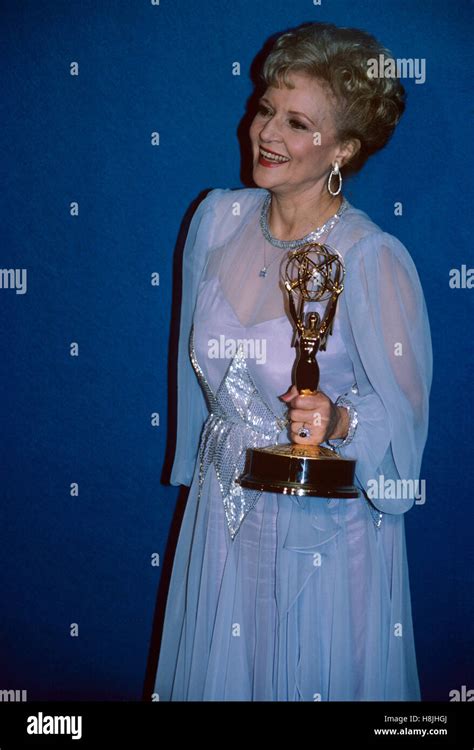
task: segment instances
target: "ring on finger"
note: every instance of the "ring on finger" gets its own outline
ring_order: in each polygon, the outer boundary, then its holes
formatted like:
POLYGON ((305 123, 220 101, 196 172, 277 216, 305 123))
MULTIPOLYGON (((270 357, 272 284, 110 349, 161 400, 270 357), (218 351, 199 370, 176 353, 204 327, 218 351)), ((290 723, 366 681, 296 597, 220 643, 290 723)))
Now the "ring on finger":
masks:
POLYGON ((311 431, 309 427, 305 427, 305 426, 304 422, 303 425, 298 431, 298 435, 302 438, 306 438, 310 436, 311 435, 311 431))

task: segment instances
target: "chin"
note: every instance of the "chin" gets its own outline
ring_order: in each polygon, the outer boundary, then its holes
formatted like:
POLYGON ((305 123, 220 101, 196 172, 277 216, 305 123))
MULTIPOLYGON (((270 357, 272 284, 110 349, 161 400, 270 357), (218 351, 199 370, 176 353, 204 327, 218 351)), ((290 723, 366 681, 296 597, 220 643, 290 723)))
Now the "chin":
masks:
POLYGON ((255 184, 259 187, 266 188, 270 184, 275 184, 271 170, 261 167, 257 164, 258 165, 254 165, 252 173, 255 184))
POLYGON ((252 172, 253 180, 258 187, 266 187, 265 182, 266 182, 264 178, 259 172, 258 170, 254 169, 253 170, 253 174, 252 172))

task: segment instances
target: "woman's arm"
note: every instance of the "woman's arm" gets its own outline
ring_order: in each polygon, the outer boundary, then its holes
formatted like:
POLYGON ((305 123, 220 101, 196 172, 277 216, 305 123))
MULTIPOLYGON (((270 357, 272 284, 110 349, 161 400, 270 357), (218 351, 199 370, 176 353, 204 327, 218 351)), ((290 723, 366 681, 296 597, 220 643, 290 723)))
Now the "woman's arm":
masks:
POLYGON ((342 456, 357 459, 356 476, 374 505, 382 512, 403 513, 413 505, 414 497, 406 497, 406 492, 417 485, 428 428, 429 399, 432 377, 432 352, 429 322, 424 297, 416 268, 406 248, 394 236, 377 231, 356 243, 346 254, 346 272, 345 287, 341 297, 342 310, 341 327, 348 351, 354 363, 358 392, 344 394, 357 410, 358 424, 351 442, 339 449, 342 456), (373 496, 374 486, 381 487, 380 477, 384 480, 396 480, 396 497, 373 496))
POLYGON ((211 238, 211 228, 214 217, 214 205, 222 191, 217 189, 211 191, 199 205, 192 218, 189 228, 183 252, 182 275, 182 299, 181 304, 177 370, 177 439, 174 459, 170 479, 172 485, 191 485, 197 453, 200 433, 208 412, 205 398, 191 363, 189 353, 189 339, 200 277, 211 238))

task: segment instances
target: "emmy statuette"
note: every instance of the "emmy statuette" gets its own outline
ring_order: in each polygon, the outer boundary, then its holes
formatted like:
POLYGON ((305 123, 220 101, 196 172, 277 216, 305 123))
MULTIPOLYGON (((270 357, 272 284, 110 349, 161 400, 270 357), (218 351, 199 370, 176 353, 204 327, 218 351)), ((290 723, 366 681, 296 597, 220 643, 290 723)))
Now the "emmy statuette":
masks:
MULTIPOLYGON (((326 350, 327 338, 331 333, 339 295, 343 290, 345 270, 341 255, 326 245, 312 242, 288 254, 284 277, 284 283, 289 299, 289 308, 295 327, 293 342, 299 346, 294 371, 293 381, 300 394, 312 394, 317 391, 319 383, 319 368, 316 357, 318 350, 326 350), (304 312, 305 302, 328 300, 322 321, 317 312, 304 312), (295 294, 299 297, 296 305, 295 294)), ((290 443, 247 449, 245 467, 243 472, 236 481, 243 487, 284 494, 330 498, 354 498, 359 496, 359 490, 354 486, 355 460, 342 458, 330 447, 290 443)))

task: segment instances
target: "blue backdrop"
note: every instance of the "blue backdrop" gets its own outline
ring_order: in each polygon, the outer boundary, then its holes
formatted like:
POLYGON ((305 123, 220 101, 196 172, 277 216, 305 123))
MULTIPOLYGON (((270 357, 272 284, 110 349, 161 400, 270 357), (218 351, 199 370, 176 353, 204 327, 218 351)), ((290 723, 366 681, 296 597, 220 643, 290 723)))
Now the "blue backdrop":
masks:
POLYGON ((426 480, 426 504, 413 507, 406 517, 419 670, 424 698, 447 701, 451 690, 474 687, 473 611, 471 342, 472 290, 449 287, 450 269, 473 266, 471 244, 472 191, 468 190, 472 164, 470 113, 470 2, 437 0, 355 3, 348 0, 291 0, 208 0, 202 4, 187 0, 110 0, 1 1, 2 218, 1 223, 1 269, 26 269, 27 289, 1 287, 1 549, 0 689, 27 689, 28 699, 138 699, 150 696, 165 589, 158 584, 166 579, 184 494, 166 483, 173 446, 175 407, 175 362, 179 288, 177 273, 187 223, 204 189, 247 185, 244 140, 251 64, 270 35, 308 20, 322 20, 372 31, 398 57, 426 58, 426 83, 405 80, 408 108, 390 145, 344 186, 348 199, 405 244, 417 264, 429 310, 435 354, 430 433, 421 474, 426 480), (394 202, 403 203, 403 216, 394 216, 394 202), (241 64, 241 76, 232 75, 235 61, 241 64))

